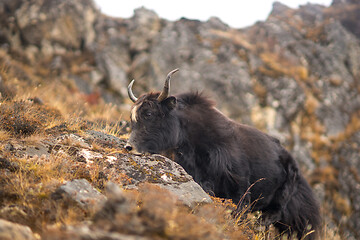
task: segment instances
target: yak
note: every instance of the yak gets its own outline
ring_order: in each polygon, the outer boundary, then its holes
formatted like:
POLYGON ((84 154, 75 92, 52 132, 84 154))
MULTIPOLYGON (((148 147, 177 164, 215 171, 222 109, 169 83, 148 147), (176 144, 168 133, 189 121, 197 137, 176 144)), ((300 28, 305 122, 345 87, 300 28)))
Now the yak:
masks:
POLYGON ((175 161, 181 165, 205 191, 220 198, 230 199, 237 205, 240 201, 242 206, 251 204, 251 211, 262 211, 262 223, 266 226, 273 224, 279 232, 286 232, 288 236, 295 235, 299 238, 314 239, 319 228, 320 222, 319 206, 309 185, 302 175, 296 162, 287 150, 280 144, 279 140, 250 126, 238 123, 228 118, 216 108, 214 102, 197 92, 184 93, 176 96, 169 96, 170 78, 179 69, 175 69, 167 75, 162 92, 152 92, 144 94, 138 98, 132 93, 133 79, 128 86, 128 94, 133 103, 130 119, 131 133, 125 148, 129 151, 136 151, 142 153, 154 153, 171 155, 175 161))

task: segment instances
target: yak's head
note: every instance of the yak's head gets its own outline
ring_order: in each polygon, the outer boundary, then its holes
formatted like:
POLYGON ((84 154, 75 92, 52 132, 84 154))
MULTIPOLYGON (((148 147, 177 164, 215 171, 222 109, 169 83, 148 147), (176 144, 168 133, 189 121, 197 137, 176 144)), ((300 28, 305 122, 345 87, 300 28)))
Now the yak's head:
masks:
POLYGON ((175 147, 178 140, 179 132, 179 123, 173 112, 176 106, 177 102, 176 98, 173 96, 169 96, 170 80, 171 76, 179 69, 175 69, 168 74, 164 84, 164 88, 162 92, 145 94, 138 98, 135 97, 132 91, 132 86, 135 80, 132 80, 128 87, 128 93, 129 97, 134 103, 131 110, 131 133, 128 141, 125 147, 128 151, 146 152, 153 153, 160 153, 175 147))

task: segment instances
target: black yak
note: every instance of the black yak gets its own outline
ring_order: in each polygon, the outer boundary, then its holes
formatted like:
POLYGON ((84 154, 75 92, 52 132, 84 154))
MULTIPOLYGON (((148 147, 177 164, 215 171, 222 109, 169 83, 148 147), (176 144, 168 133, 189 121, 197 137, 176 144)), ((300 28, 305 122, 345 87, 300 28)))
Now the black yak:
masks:
POLYGON ((175 69, 169 73, 165 81, 164 90, 160 93, 147 93, 136 99, 132 91, 133 80, 128 87, 128 94, 134 104, 131 110, 131 133, 126 147, 129 151, 134 150, 145 153, 164 153, 171 154, 176 162, 180 164, 207 192, 221 198, 232 199, 236 205, 241 199, 242 206, 253 203, 251 210, 255 211, 262 210, 263 222, 266 226, 272 224, 281 232, 286 232, 290 235, 295 234, 300 238, 314 239, 320 223, 319 208, 309 185, 300 172, 297 164, 287 150, 281 146, 279 140, 249 126, 237 123, 223 115, 220 111, 215 108, 213 102, 198 93, 186 93, 175 96, 169 96, 170 76, 179 69, 175 69))

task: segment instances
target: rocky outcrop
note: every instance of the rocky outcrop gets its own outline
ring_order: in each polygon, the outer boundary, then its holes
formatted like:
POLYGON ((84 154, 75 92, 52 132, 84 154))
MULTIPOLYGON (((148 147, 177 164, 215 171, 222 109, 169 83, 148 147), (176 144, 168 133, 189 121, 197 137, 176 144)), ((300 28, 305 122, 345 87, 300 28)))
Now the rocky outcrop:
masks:
MULTIPOLYGON (((19 157, 32 158, 47 157, 51 154, 64 153, 72 157, 78 163, 80 167, 89 169, 100 166, 100 172, 98 176, 99 181, 103 180, 111 180, 111 177, 117 178, 123 176, 122 184, 124 189, 135 189, 140 185, 146 183, 150 183, 161 187, 169 191, 176 196, 182 202, 189 207, 194 207, 202 203, 208 203, 212 202, 209 196, 204 191, 180 165, 161 155, 131 155, 123 151, 126 141, 99 131, 89 130, 83 137, 76 134, 65 134, 53 139, 50 138, 35 144, 26 144, 16 141, 10 141, 6 146, 5 151, 19 157), (107 153, 92 148, 94 142, 108 148, 120 149, 118 152, 107 153)), ((51 195, 54 200, 65 199, 75 201, 82 209, 91 210, 103 202, 106 198, 90 185, 86 179, 91 179, 90 175, 86 171, 82 174, 85 179, 76 179, 61 186, 51 195)), ((11 170, 17 167, 14 164, 5 159, 0 159, 0 168, 6 168, 11 170)), ((98 187, 104 188, 103 184, 99 183, 98 187)))
POLYGON ((95 39, 95 30, 93 26, 99 13, 95 8, 93 2, 88 0, 78 1, 64 1, 60 2, 54 1, 27 1, 18 0, 14 1, 4 1, 1 5, 1 11, 3 18, 2 24, 6 24, 6 28, 3 29, 3 36, 9 43, 11 48, 22 48, 25 46, 28 51, 41 51, 46 55, 52 55, 62 53, 74 49, 82 49, 91 45, 95 39))
MULTIPOLYGON (((109 182, 106 187, 105 195, 109 198, 102 202, 102 207, 96 211, 90 222, 84 223, 77 225, 70 225, 64 226, 60 232, 57 228, 50 227, 43 233, 42 238, 47 240, 56 239, 91 239, 98 240, 102 239, 125 240, 142 240, 168 238, 173 238, 178 239, 178 233, 172 233, 172 229, 178 220, 178 210, 175 205, 177 201, 176 196, 171 194, 167 191, 158 187, 148 185, 144 185, 139 188, 141 196, 137 200, 142 203, 138 205, 134 198, 127 193, 116 184, 109 182)), ((192 238, 190 239, 207 239, 208 235, 192 238)))
POLYGON ((11 240, 15 239, 20 240, 34 240, 36 239, 34 235, 29 227, 14 223, 1 219, 0 220, 0 239, 5 240, 11 240))
MULTIPOLYGON (((81 226, 66 226, 62 232, 61 239, 85 240, 91 239, 92 240, 101 240, 105 239, 110 240, 151 240, 151 238, 133 235, 124 234, 99 230, 99 229, 95 230, 86 225, 81 226)), ((43 235, 43 239, 50 240, 55 240, 59 239, 59 234, 56 230, 50 229, 43 235)))
MULTIPOLYGON (((112 156, 108 156, 108 167, 104 170, 104 174, 109 175, 114 168, 118 172, 124 174, 128 177, 127 181, 122 184, 125 189, 133 189, 143 183, 151 183, 168 190, 187 206, 194 207, 201 203, 208 203, 212 202, 209 196, 204 191, 181 166, 167 158, 157 154, 145 156, 130 155, 125 153, 117 153, 112 156)), ((96 141, 108 144, 112 142, 117 142, 117 148, 121 150, 126 143, 114 137, 100 132, 93 131, 89 131, 90 135, 89 139, 93 138, 96 141)), ((88 156, 94 155, 91 152, 88 156)), ((95 155, 95 158, 100 157, 95 155)))
MULTIPOLYGON (((360 208, 359 204, 360 160, 358 156, 360 123, 360 62, 359 3, 355 1, 335 0, 331 7, 309 4, 293 9, 276 2, 267 20, 244 29, 232 29, 217 18, 212 18, 205 22, 183 19, 174 22, 163 20, 154 12, 143 8, 136 10, 131 19, 115 19, 100 14, 91 1, 27 1, 17 0, 0 2, 0 48, 22 63, 40 70, 38 76, 50 76, 48 80, 70 81, 79 90, 89 94, 97 94, 107 101, 114 102, 129 110, 126 88, 129 81, 135 77, 134 91, 137 96, 146 91, 161 89, 167 72, 175 68, 180 68, 180 72, 172 79, 171 93, 179 93, 185 91, 203 91, 216 100, 218 108, 228 116, 245 123, 253 125, 279 138, 295 157, 314 188, 321 202, 325 224, 339 226, 343 236, 349 239, 360 239, 360 208)), ((102 172, 107 178, 114 170, 129 174, 124 169, 131 164, 140 167, 137 175, 139 182, 133 179, 123 184, 130 188, 145 180, 171 188, 176 180, 169 174, 173 171, 180 173, 179 180, 183 179, 182 172, 169 160, 160 156, 127 156, 122 153, 107 155, 92 152, 88 142, 79 140, 78 144, 83 144, 85 149, 74 149, 72 153, 81 164, 88 164, 97 159, 103 159, 111 170, 102 172), (154 173, 152 169, 164 169, 159 173, 154 173)), ((49 142, 37 147, 27 146, 29 155, 37 155, 49 142)), ((121 147, 123 143, 107 136, 101 143, 121 147)), ((182 195, 187 186, 183 183, 174 187, 182 195)), ((10 142, 6 149, 19 149, 17 143, 10 142)), ((26 78, 22 71, 18 71, 19 79, 36 80, 26 78)), ((101 139, 96 134, 89 133, 88 139, 101 139)), ((1 87, 2 96, 11 95, 1 87)), ((51 143, 56 150, 58 145, 51 143)))
MULTIPOLYGON (((57 160, 60 168, 70 168, 66 173, 72 175, 72 180, 65 182, 52 191, 49 195, 36 193, 33 198, 41 197, 40 201, 47 200, 40 205, 49 216, 48 223, 54 220, 59 212, 72 210, 80 216, 94 216, 92 220, 77 225, 67 224, 61 231, 57 228, 49 226, 41 230, 42 239, 60 239, 55 237, 81 239, 105 239, 152 239, 141 236, 151 235, 158 228, 148 225, 154 221, 143 216, 145 211, 150 211, 149 214, 154 214, 161 219, 161 228, 167 228, 166 219, 179 211, 178 207, 183 206, 187 211, 212 202, 210 197, 185 171, 180 165, 161 155, 131 155, 124 151, 125 140, 98 131, 90 130, 81 134, 75 133, 63 133, 56 137, 50 136, 44 140, 30 144, 21 140, 13 139, 1 150, 1 156, 11 156, 11 160, 0 158, 0 169, 5 179, 9 172, 13 174, 25 174, 27 167, 13 161, 14 158, 32 160, 39 164, 50 161, 53 156, 62 156, 57 160), (129 192, 140 192, 141 197, 135 199, 129 195, 129 192), (131 222, 114 220, 131 218, 131 222), (161 215, 162 210, 167 215, 161 215), (162 205, 167 202, 171 205, 162 205), (142 202, 141 207, 137 202, 142 202), (146 206, 142 205, 150 201, 146 206), (54 211, 54 207, 59 209, 54 211), (112 149, 116 151, 107 150, 112 149)), ((1 208, 0 216, 13 221, 32 225, 29 211, 24 200, 23 204, 1 208)), ((0 229, 5 228, 0 234, 5 239, 34 239, 29 237, 32 232, 28 226, 21 228, 16 224, 5 224, 0 221, 0 229)), ((11 194, 12 191, 0 189, 1 204, 7 201, 22 198, 19 194, 11 194)), ((28 194, 33 194, 35 190, 31 187, 28 194)))
MULTIPOLYGON (((335 8, 325 8, 320 6, 306 5, 297 10, 290 9, 275 3, 273 11, 266 22, 260 23, 246 30, 253 43, 264 46, 257 55, 262 63, 256 70, 257 82, 265 88, 263 98, 265 107, 274 106, 277 112, 276 116, 275 129, 280 129, 283 135, 288 135, 288 145, 300 163, 306 164, 309 175, 322 197, 323 208, 328 214, 324 218, 337 224, 342 224, 343 235, 356 240, 359 235, 356 225, 359 219, 357 203, 352 193, 359 195, 357 177, 359 173, 355 166, 359 164, 358 158, 353 155, 356 148, 360 147, 360 142, 356 139, 359 131, 360 106, 359 83, 360 49, 359 38, 331 14, 336 12, 335 8), (334 178, 330 180, 329 175, 334 174, 334 178)), ((355 23, 358 18, 352 19, 355 23)))

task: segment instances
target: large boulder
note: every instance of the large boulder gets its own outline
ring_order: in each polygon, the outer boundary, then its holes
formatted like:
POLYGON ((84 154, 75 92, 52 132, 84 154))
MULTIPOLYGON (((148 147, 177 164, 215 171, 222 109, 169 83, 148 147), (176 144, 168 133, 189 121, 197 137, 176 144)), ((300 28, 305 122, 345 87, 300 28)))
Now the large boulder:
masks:
MULTIPOLYGON (((127 153, 119 152, 107 157, 107 162, 103 171, 105 175, 109 175, 114 171, 121 175, 127 176, 127 181, 123 182, 123 187, 126 189, 133 189, 144 183, 151 183, 168 190, 187 206, 193 207, 201 203, 208 203, 212 202, 209 196, 193 179, 180 165, 166 157, 157 154, 149 155, 131 155, 127 153)), ((104 144, 113 144, 119 148, 123 147, 126 142, 113 136, 91 130, 88 139, 92 139, 104 144)), ((94 158, 93 159, 106 157, 103 155, 95 156, 93 153, 94 158)), ((91 157, 85 160, 85 161, 89 163, 91 157)), ((80 151, 77 153, 81 154, 84 152, 80 151)), ((91 153, 87 155, 91 156, 91 153)))
POLYGON ((30 228, 27 226, 25 226, 11 222, 1 219, 0 220, 0 239, 5 240, 15 240, 13 239, 20 240, 34 240, 36 239, 30 228))
MULTIPOLYGON (((61 4, 57 1, 23 1, 20 7, 15 10, 14 14, 21 36, 23 43, 27 45, 34 45, 38 47, 50 47, 55 48, 56 45, 60 48, 71 49, 81 49, 82 47, 89 46, 95 40, 95 32, 93 26, 97 16, 99 14, 92 1, 88 0, 75 1, 61 1, 61 4)), ((44 49, 44 51, 52 51, 56 49, 44 49)))
POLYGON ((100 205, 104 203, 107 198, 99 192, 99 191, 92 187, 90 183, 85 179, 74 179, 59 187, 56 191, 52 193, 52 197, 54 200, 58 200, 62 199, 67 200, 71 200, 75 202, 82 208, 86 210, 92 210, 96 209, 100 205))
MULTIPOLYGON (((77 165, 78 171, 78 175, 86 179, 77 179, 68 182, 61 186, 52 194, 52 198, 56 200, 62 199, 75 201, 80 207, 86 210, 93 210, 97 205, 101 205, 106 199, 103 195, 90 184, 88 180, 97 182, 97 187, 104 188, 103 181, 115 180, 126 189, 137 189, 141 184, 148 183, 154 184, 169 191, 173 194, 184 204, 189 207, 194 207, 201 203, 208 203, 213 202, 209 196, 180 165, 166 157, 157 154, 151 155, 133 155, 122 151, 126 141, 105 133, 91 130, 83 136, 75 134, 63 134, 54 138, 47 139, 32 145, 27 145, 20 141, 11 141, 7 146, 6 151, 19 157, 32 158, 47 157, 51 154, 55 154, 59 152, 69 155, 74 160, 77 165), (119 152, 105 152, 101 150, 96 150, 91 147, 94 142, 104 147, 109 148, 119 149, 119 152), (95 179, 90 173, 91 169, 100 169, 95 179)), ((8 162, 4 158, 0 165, 12 169, 8 162)))

